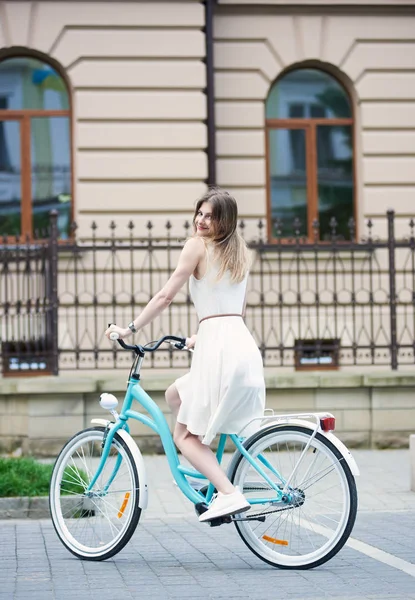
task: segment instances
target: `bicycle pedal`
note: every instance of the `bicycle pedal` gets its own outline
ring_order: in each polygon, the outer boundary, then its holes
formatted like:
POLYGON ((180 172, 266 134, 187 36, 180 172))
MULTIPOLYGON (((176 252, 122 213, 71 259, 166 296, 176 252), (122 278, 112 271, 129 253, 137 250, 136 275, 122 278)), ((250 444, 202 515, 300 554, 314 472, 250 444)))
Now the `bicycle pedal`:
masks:
POLYGON ((224 517, 220 517, 210 520, 212 521, 207 521, 210 527, 216 527, 225 524, 229 524, 232 522, 232 518, 230 516, 226 516, 224 517))
POLYGON ((208 510, 208 506, 205 503, 201 502, 196 504, 195 505, 195 511, 198 517, 207 510, 208 510))
POLYGON ((237 515, 231 518, 232 522, 247 521, 256 521, 265 522, 266 518, 265 516, 261 516, 255 517, 256 516, 250 517, 239 517, 239 519, 237 515))
MULTIPOLYGON (((205 522, 211 527, 215 527, 219 526, 223 524, 228 524, 232 522, 232 520, 231 516, 225 516, 223 517, 219 517, 205 522)), ((208 510, 208 506, 206 504, 202 503, 197 503, 195 506, 195 511, 197 515, 198 516, 199 516, 208 510)))

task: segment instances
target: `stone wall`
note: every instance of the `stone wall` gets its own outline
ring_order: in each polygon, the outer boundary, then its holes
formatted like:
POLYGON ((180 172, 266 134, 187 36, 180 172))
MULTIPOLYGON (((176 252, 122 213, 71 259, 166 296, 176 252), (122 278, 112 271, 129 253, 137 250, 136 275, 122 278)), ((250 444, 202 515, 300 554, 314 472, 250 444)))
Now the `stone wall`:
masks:
MULTIPOLYGON (((277 413, 317 411, 331 411, 336 417, 336 433, 349 447, 407 447, 410 434, 415 432, 415 373, 403 373, 382 372, 365 375, 353 373, 313 373, 267 374, 267 408, 271 408, 277 413)), ((107 413, 101 409, 98 403, 100 392, 105 391, 113 392, 122 400, 126 379, 125 374, 109 375, 94 373, 89 376, 77 374, 56 377, 8 379, 0 379, 0 452, 12 452, 21 448, 24 454, 33 454, 39 456, 55 456, 66 441, 79 430, 88 427, 92 418, 106 418, 107 413)), ((143 374, 143 386, 153 397, 172 424, 171 416, 164 400, 164 390, 178 376, 178 372, 159 374, 152 371, 143 374)), ((159 452, 161 448, 158 438, 143 425, 133 421, 130 429, 144 452, 159 452)))

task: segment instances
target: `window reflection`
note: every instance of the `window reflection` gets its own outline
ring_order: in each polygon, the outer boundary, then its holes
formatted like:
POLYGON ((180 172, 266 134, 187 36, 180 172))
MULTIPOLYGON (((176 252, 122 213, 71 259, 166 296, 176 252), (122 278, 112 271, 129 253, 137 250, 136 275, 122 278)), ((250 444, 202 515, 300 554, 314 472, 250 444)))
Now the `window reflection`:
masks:
POLYGON ((0 235, 10 235, 15 236, 21 234, 21 175, 20 152, 20 127, 18 121, 4 120, 0 122, 0 235))
POLYGON ((336 237, 348 240, 349 232, 348 223, 354 212, 354 190, 351 106, 348 96, 342 86, 329 74, 317 69, 298 69, 283 76, 271 89, 266 102, 266 109, 269 155, 269 190, 273 236, 276 237, 275 219, 282 219, 284 224, 278 224, 283 238, 294 234, 293 221, 297 217, 301 222, 300 234, 313 239, 312 220, 319 219, 320 240, 329 240, 334 233, 329 221, 335 216, 337 223, 336 237))
POLYGON ((335 216, 337 222, 336 235, 344 239, 350 238, 348 223, 353 214, 353 176, 352 153, 352 133, 351 126, 336 126, 324 125, 317 127, 317 151, 318 173, 318 202, 321 239, 331 239, 330 218, 335 216))
POLYGON ((315 69, 299 69, 288 73, 274 85, 269 94, 266 104, 266 119, 307 118, 349 118, 352 114, 349 99, 344 89, 335 79, 325 72, 315 69))
POLYGON ((2 93, 7 97, 7 104, 6 109, 13 110, 37 109, 46 110, 69 110, 68 92, 62 77, 50 66, 35 58, 21 57, 13 57, 0 62, 0 80, 2 93))
POLYGON ((273 235, 278 238, 276 219, 281 220, 279 227, 281 231, 279 235, 283 237, 291 235, 293 231, 293 223, 296 218, 300 220, 300 235, 306 235, 307 217, 307 193, 305 151, 305 130, 275 129, 269 131, 269 145, 270 169, 271 210, 273 230, 273 235))
POLYGON ((47 228, 49 221, 49 213, 52 209, 58 211, 57 225, 60 238, 67 238, 69 234, 71 195, 71 171, 69 145, 69 117, 40 117, 31 119, 32 188, 33 218, 33 231, 40 230, 47 228))
POLYGON ((64 80, 51 66, 35 57, 11 57, 0 62, 0 138, 0 235, 43 235, 49 224, 49 212, 53 209, 58 211, 58 230, 60 238, 68 238, 72 199, 71 180, 71 160, 69 98, 64 80), (8 111, 15 111, 12 116, 13 121, 8 119, 8 111), (56 116, 56 111, 61 111, 61 116, 56 116), (30 138, 30 151, 27 142, 30 138))

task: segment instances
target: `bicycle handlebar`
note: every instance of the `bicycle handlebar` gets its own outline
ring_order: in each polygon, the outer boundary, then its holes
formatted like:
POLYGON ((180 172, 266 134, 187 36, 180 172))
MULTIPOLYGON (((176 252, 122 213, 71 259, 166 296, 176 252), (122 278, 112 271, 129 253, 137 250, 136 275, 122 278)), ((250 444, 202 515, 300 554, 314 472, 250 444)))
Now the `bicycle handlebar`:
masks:
POLYGON ((117 342, 124 349, 133 351, 139 354, 143 355, 147 352, 153 352, 157 350, 163 342, 169 341, 176 342, 175 346, 177 349, 181 349, 185 348, 186 344, 186 338, 176 336, 168 335, 164 336, 155 342, 153 346, 129 345, 125 343, 123 339, 120 339, 118 334, 114 332, 110 334, 110 339, 117 342))
POLYGON ((166 335, 161 338, 155 342, 153 346, 138 346, 140 345, 132 346, 128 346, 123 340, 117 339, 118 343, 125 349, 139 349, 144 352, 154 352, 160 347, 162 343, 169 341, 176 342, 175 347, 178 349, 183 349, 186 345, 186 338, 178 337, 179 336, 166 335))

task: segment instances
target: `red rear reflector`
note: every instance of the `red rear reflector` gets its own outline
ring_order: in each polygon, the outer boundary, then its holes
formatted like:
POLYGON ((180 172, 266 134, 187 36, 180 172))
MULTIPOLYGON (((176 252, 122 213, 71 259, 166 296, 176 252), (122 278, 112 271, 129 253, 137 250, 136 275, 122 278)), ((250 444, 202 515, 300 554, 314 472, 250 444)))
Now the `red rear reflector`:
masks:
POLYGON ((334 431, 335 429, 335 417, 323 417, 321 418, 320 419, 320 425, 323 431, 334 431))

